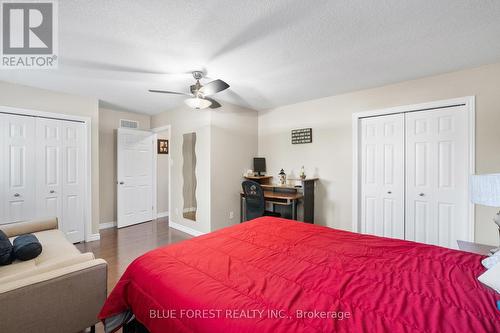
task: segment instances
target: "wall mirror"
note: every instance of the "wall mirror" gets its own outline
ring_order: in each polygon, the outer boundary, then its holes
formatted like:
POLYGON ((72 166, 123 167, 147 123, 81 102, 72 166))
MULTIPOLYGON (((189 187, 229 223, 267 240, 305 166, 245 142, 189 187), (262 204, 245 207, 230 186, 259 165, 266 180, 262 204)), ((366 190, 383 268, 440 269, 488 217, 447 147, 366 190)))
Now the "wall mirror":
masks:
POLYGON ((183 135, 182 153, 183 155, 183 202, 184 200, 183 209, 183 217, 196 222, 197 205, 196 192, 197 182, 195 170, 196 166, 196 155, 195 151, 196 141, 196 133, 187 133, 183 135))

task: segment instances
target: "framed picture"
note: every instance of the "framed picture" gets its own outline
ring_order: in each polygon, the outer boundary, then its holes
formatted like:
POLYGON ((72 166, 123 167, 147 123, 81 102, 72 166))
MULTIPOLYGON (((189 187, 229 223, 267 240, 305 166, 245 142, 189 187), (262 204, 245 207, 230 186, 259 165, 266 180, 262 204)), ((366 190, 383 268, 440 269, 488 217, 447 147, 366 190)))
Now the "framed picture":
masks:
POLYGON ((157 142, 157 153, 160 154, 168 154, 169 151, 168 140, 164 139, 158 139, 157 142))

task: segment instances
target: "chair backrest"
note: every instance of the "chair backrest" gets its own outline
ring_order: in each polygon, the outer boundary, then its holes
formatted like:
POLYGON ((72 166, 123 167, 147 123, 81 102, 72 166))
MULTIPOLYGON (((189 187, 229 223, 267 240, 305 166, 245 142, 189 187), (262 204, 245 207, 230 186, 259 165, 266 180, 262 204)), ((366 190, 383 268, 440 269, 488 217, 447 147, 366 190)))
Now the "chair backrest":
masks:
POLYGON ((250 180, 246 180, 242 182, 242 188, 244 193, 245 199, 245 214, 246 220, 250 220, 259 217, 263 216, 265 211, 265 203, 263 190, 259 183, 250 180))

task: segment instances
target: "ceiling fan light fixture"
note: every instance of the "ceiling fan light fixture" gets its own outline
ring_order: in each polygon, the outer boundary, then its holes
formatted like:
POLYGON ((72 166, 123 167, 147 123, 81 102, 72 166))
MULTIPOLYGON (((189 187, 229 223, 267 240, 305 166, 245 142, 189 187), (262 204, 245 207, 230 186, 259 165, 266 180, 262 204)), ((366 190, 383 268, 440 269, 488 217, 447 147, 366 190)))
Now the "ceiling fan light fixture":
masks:
POLYGON ((208 100, 203 98, 196 97, 194 98, 189 98, 184 101, 187 106, 194 109, 203 109, 207 108, 211 106, 212 102, 208 100))

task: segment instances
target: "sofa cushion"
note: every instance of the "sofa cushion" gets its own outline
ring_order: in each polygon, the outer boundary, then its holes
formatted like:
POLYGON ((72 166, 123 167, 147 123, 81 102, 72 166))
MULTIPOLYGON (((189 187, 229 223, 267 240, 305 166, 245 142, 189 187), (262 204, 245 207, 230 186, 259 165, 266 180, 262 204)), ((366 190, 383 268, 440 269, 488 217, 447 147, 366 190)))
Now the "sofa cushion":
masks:
POLYGON ((45 230, 56 229, 58 228, 58 222, 57 218, 47 218, 45 219, 33 220, 21 222, 17 222, 5 224, 0 224, 0 229, 10 238, 15 236, 43 231, 45 230))
POLYGON ((42 251, 42 246, 35 235, 31 234, 24 234, 16 237, 13 243, 13 254, 15 258, 24 261, 33 259, 39 256, 42 251))
MULTIPOLYGON (((27 272, 36 268, 41 265, 49 265, 81 254, 75 246, 68 241, 60 230, 54 229, 34 233, 42 245, 43 249, 42 253, 34 259, 26 261, 15 260, 11 265, 0 267, 0 279, 7 276, 24 272, 27 272)), ((14 237, 9 239, 13 241, 14 237)))
POLYGON ((0 285, 27 278, 59 269, 88 261, 95 259, 93 253, 89 252, 90 253, 85 253, 68 257, 56 258, 52 259, 48 261, 38 265, 34 265, 25 270, 20 270, 4 276, 0 278, 0 285))
POLYGON ((13 247, 9 239, 1 229, 0 231, 0 265, 7 265, 12 263, 12 249, 13 247))

